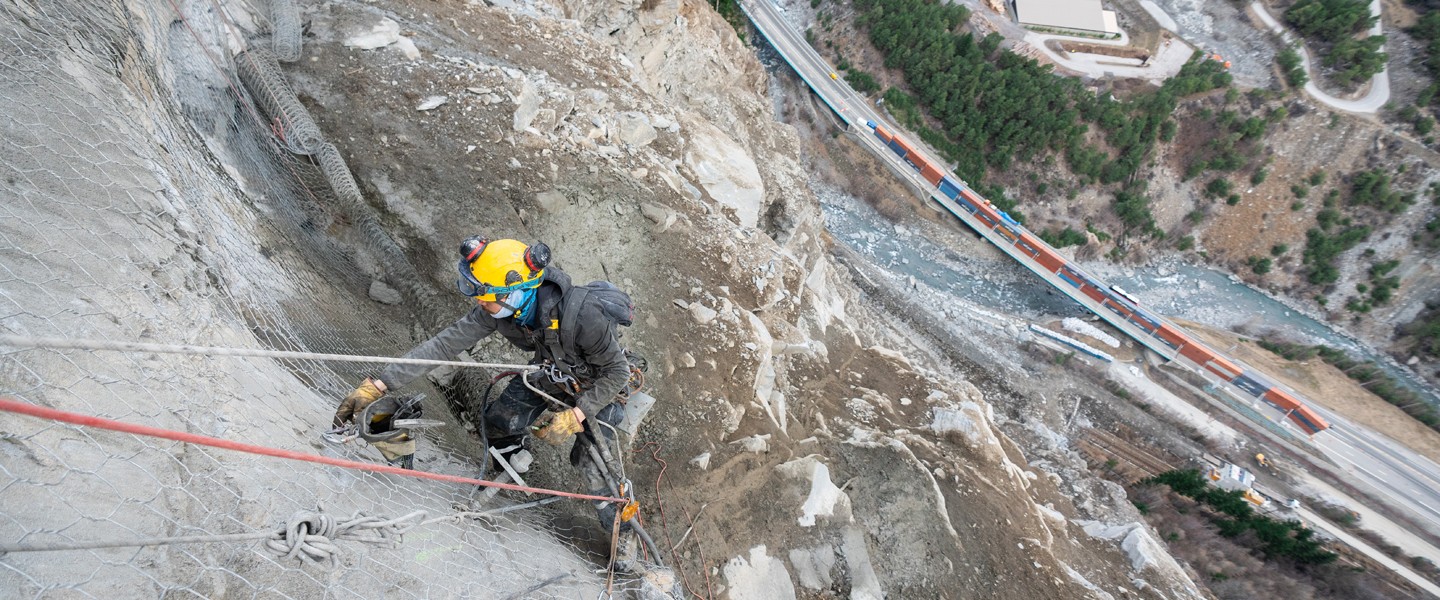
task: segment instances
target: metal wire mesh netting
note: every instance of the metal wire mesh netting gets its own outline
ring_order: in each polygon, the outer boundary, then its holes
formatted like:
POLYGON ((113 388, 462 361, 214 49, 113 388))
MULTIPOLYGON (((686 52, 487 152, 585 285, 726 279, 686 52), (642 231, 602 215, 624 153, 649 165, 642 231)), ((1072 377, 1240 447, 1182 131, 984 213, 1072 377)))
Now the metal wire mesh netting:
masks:
MULTIPOLYGON (((426 289, 404 289, 410 308, 379 305, 365 297, 372 280, 414 270, 359 212, 364 202, 340 202, 319 163, 325 143, 299 139, 241 83, 236 66, 248 25, 265 21, 245 3, 170 0, 79 3, 20 0, 0 9, 0 234, 0 335, 122 340, 395 357, 407 348, 416 322, 430 323, 442 306, 426 289)), ((487 508, 467 486, 294 462, 0 413, 0 543, 38 547, 183 536, 206 537, 281 531, 296 514, 346 520, 357 514, 392 519, 424 511, 416 520, 487 508)), ((0 554, 0 597, 107 596, 597 598, 607 586, 591 562, 518 511, 479 520, 463 518, 416 527, 400 538, 316 543, 311 563, 257 540, 47 551, 0 554)), ((31 404, 271 447, 375 461, 374 449, 330 446, 319 441, 340 396, 375 367, 342 362, 0 347, 0 394, 31 404)), ((476 473, 474 441, 452 429, 422 440, 417 469, 467 477, 476 473)))

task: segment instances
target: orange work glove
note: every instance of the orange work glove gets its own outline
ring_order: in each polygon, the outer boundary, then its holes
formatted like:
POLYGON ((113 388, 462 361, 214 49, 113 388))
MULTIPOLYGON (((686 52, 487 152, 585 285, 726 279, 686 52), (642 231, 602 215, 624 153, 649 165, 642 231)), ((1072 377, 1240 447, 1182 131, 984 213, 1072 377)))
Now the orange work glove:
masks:
POLYGON ((367 378, 361 385, 345 397, 334 416, 333 427, 340 427, 350 422, 356 414, 377 400, 386 393, 383 382, 367 378))
POLYGON ((583 412, 577 408, 572 409, 557 413, 548 411, 532 428, 536 437, 553 445, 559 445, 563 443, 574 435, 584 430, 581 424, 585 418, 583 412))

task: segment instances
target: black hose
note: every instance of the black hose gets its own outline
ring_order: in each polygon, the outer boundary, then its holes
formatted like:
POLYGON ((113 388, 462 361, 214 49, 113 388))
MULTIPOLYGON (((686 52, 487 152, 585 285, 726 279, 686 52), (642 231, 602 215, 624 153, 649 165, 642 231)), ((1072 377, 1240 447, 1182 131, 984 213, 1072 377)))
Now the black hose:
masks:
MULTIPOLYGON (((620 497, 620 489, 609 467, 609 463, 613 458, 607 447, 602 446, 593 434, 587 429, 581 434, 588 438, 587 448, 590 458, 600 472, 612 495, 620 497)), ((664 567, 665 563, 659 547, 637 519, 629 524, 632 529, 653 555, 655 564, 664 567)), ((624 506, 616 506, 617 512, 623 510, 624 506)))
POLYGON ((488 407, 489 397, 496 383, 501 379, 518 375, 520 371, 507 371, 494 376, 487 385, 483 394, 475 425, 480 437, 484 454, 481 463, 480 471, 477 479, 487 480, 490 463, 493 458, 489 453, 489 446, 488 433, 485 421, 485 412, 488 407))

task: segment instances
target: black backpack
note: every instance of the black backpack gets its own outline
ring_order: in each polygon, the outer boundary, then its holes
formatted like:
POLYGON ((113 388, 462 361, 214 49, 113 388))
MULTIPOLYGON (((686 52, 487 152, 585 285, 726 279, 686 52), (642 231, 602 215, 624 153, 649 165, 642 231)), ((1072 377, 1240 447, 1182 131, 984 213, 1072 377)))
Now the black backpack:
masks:
MULTIPOLYGON (((600 313, 613 324, 628 327, 635 323, 635 301, 613 283, 606 281, 593 281, 582 285, 570 286, 570 292, 564 296, 564 307, 560 319, 560 348, 575 348, 576 322, 580 317, 580 309, 588 302, 594 302, 600 306, 600 313)), ((557 359, 564 353, 556 353, 557 359)))
MULTIPOLYGON (((634 323, 634 301, 629 295, 608 281, 595 281, 582 286, 572 286, 567 298, 564 312, 561 316, 561 323, 572 323, 576 320, 583 305, 587 302, 594 302, 598 304, 603 315, 614 324, 627 327, 634 323)), ((574 348, 576 331, 574 327, 561 327, 563 347, 574 348)))
MULTIPOLYGON (((568 294, 561 318, 561 323, 573 322, 578 318, 582 307, 587 303, 597 303, 604 317, 617 326, 630 327, 634 322, 634 301, 629 295, 608 281, 595 281, 583 286, 573 286, 568 294)), ((643 384, 643 373, 648 371, 648 361, 643 357, 625 348, 624 354, 631 367, 631 381, 625 388, 619 392, 618 399, 623 403, 633 392, 638 391, 643 384)), ((562 347, 574 348, 577 327, 561 325, 560 334, 562 347)))
POLYGON ((423 416, 422 402, 424 398, 423 394, 412 396, 388 396, 375 401, 362 410, 356 422, 358 435, 369 443, 395 441, 409 433, 409 429, 395 427, 394 422, 398 420, 418 419, 423 416))

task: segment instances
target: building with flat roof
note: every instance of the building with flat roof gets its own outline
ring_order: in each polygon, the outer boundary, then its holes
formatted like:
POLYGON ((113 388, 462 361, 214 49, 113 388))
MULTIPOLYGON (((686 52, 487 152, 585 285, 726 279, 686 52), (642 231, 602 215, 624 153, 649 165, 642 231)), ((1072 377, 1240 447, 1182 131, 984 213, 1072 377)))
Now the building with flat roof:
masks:
POLYGON ((1112 36, 1120 33, 1116 14, 1112 11, 1104 10, 1100 0, 1014 0, 1014 4, 1017 21, 1023 26, 1034 28, 1049 29, 1092 35, 1112 36))

